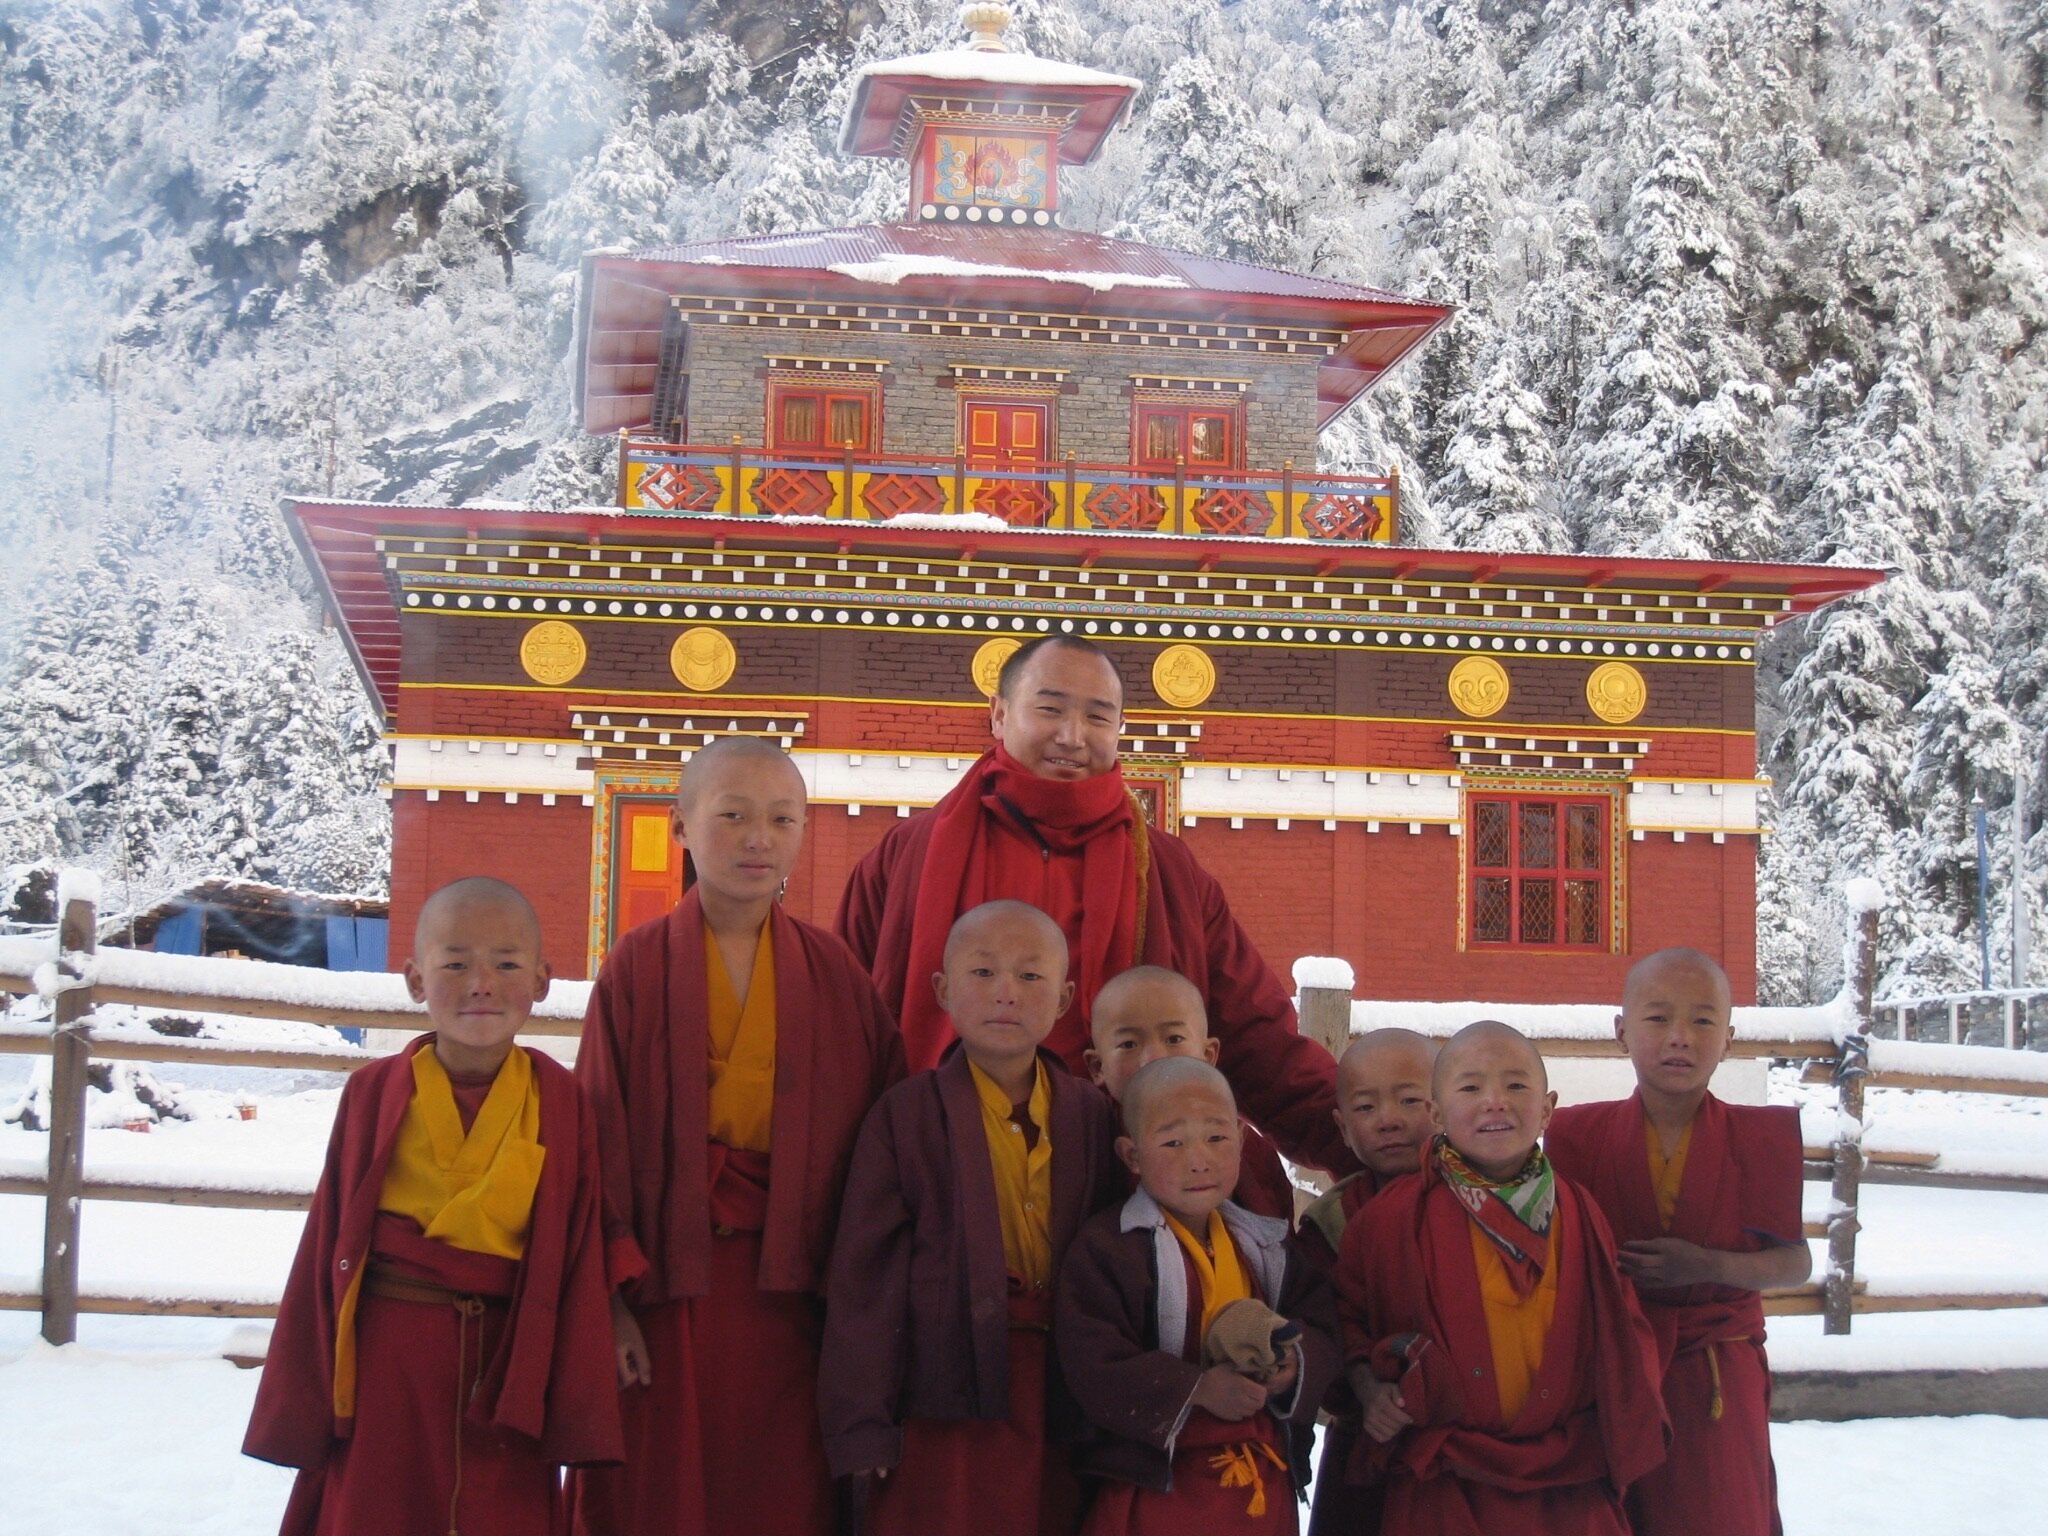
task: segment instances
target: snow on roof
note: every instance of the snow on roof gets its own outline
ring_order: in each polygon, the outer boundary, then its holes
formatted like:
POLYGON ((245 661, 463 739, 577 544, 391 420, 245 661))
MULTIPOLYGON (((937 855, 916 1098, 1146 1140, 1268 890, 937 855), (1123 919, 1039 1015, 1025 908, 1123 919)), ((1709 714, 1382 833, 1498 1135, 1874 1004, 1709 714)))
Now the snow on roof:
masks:
POLYGON ((1067 270, 1043 270, 966 261, 944 256, 900 254, 883 256, 870 261, 833 263, 825 269, 860 281, 894 286, 907 278, 931 276, 978 276, 1031 279, 1084 286, 1095 292, 1106 292, 1119 287, 1185 288, 1190 285, 1179 276, 1067 270))
POLYGON ((1060 87, 1114 87, 1135 91, 1142 88, 1142 80, 1023 53, 959 48, 875 61, 856 70, 856 82, 884 76, 913 76, 965 82, 988 81, 992 83, 1060 87))

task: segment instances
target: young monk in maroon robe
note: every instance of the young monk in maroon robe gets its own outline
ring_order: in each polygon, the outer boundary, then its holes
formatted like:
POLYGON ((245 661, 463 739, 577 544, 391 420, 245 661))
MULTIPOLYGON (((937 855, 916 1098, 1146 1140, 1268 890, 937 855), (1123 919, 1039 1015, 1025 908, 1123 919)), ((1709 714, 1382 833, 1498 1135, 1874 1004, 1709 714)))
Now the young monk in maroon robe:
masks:
POLYGON ((613 1297, 627 1454, 624 1468, 575 1474, 568 1489, 577 1529, 592 1536, 719 1536, 728 1532, 825 1533, 836 1513, 815 1411, 824 1276, 846 1168, 862 1116, 902 1068, 897 1032, 859 965, 833 936, 785 915, 776 899, 799 851, 807 806, 797 766, 772 743, 728 737, 694 754, 680 780, 673 830, 691 854, 698 880, 671 914, 627 933, 605 961, 592 995, 577 1064, 601 1126, 608 1213, 623 1247, 644 1256, 648 1272, 613 1297))
POLYGON ((1243 1111, 1301 1165, 1345 1172, 1350 1166, 1330 1121, 1334 1066, 1327 1051, 1300 1034, 1289 987, 1273 973, 1234 916, 1222 888, 1175 835, 1149 827, 1122 780, 1118 759, 1124 684, 1106 651, 1080 636, 1052 635, 1024 644, 1003 666, 989 719, 996 743, 934 808, 898 823, 856 867, 845 889, 836 925, 901 1019, 911 1069, 933 1066, 953 1035, 928 988, 957 915, 988 899, 1021 899, 1050 914, 1067 937, 1077 991, 1046 1044, 1077 1076, 1090 1042, 1088 1009, 1108 979, 1138 963, 1160 966, 1189 978, 1202 995, 1220 1048, 1219 1065, 1236 1087, 1243 1111))
POLYGON ((1760 1291, 1804 1282, 1812 1260, 1801 1233, 1802 1137, 1796 1108, 1729 1106, 1710 1093, 1708 1083, 1733 1039, 1728 982, 1720 966, 1695 950, 1673 949, 1651 954, 1631 969, 1615 1029, 1636 1070, 1639 1088, 1629 1099, 1560 1110, 1545 1141, 1559 1170, 1583 1183, 1615 1228, 1623 1270, 1634 1282, 1656 1335, 1663 1364, 1663 1396, 1675 1432, 1669 1458, 1629 1491, 1628 1512, 1637 1536, 1761 1536, 1781 1530, 1769 1438, 1769 1379, 1760 1291))
MULTIPOLYGON (((1304 1256, 1326 1274, 1334 1273, 1346 1228, 1367 1203, 1397 1179, 1416 1173, 1435 1130, 1429 1086, 1438 1047, 1431 1040, 1406 1029, 1382 1027, 1352 1041, 1337 1064, 1337 1118, 1345 1143, 1363 1167, 1307 1205, 1298 1236, 1304 1256)), ((1381 1488, 1350 1483, 1346 1472, 1362 1431, 1360 1406, 1346 1384, 1339 1383, 1325 1400, 1331 1414, 1320 1459, 1309 1526, 1310 1536, 1370 1536, 1381 1527, 1381 1488)))
POLYGON ((545 1536, 553 1527, 558 1465, 617 1461, 621 1446, 607 1307, 595 1125, 571 1075, 550 1058, 513 1043, 549 982, 536 915, 516 889, 493 880, 471 878, 440 889, 421 908, 406 982, 435 1027, 400 1053, 364 1068, 347 1083, 256 1395, 245 1453, 301 1469, 285 1512, 284 1533, 394 1536, 545 1536))
POLYGON ((1089 1214, 1122 1195, 1112 1110, 1103 1094, 1070 1076, 1040 1045, 1071 1000, 1064 938, 1048 917, 1023 903, 994 901, 959 918, 933 984, 959 1038, 936 1069, 914 1075, 884 1096, 860 1133, 834 1253, 819 1394, 825 1441, 834 1471, 860 1479, 869 1533, 1057 1536, 1074 1530, 1080 1497, 1066 1448, 1081 1426, 1048 1352, 1053 1280, 1071 1239, 1089 1214))
POLYGON ((1349 1222, 1337 1271, 1352 1386, 1362 1405, 1364 1430, 1351 1470, 1355 1480, 1385 1482, 1384 1530, 1465 1536, 1512 1531, 1537 1536, 1626 1536, 1622 1493, 1663 1459, 1668 1431, 1660 1400, 1655 1339, 1618 1267, 1604 1217, 1581 1189, 1556 1175, 1536 1144, 1555 1103, 1534 1045, 1506 1024, 1486 1020, 1464 1028, 1445 1045, 1435 1062, 1431 1095, 1440 1129, 1417 1178, 1398 1180, 1349 1222))
POLYGON ((1340 1368, 1329 1281, 1296 1251, 1286 1222, 1245 1211, 1229 1198, 1238 1173, 1240 1124, 1228 1083, 1200 1058, 1166 1057, 1137 1071, 1125 1089, 1125 1130, 1116 1147, 1141 1184, 1125 1203, 1098 1213, 1082 1230, 1061 1271, 1055 1330, 1062 1370, 1080 1406, 1098 1432, 1079 1453, 1081 1471, 1104 1481, 1084 1523, 1085 1536, 1215 1536, 1244 1531, 1290 1536, 1297 1530, 1297 1490, 1306 1484, 1317 1405, 1340 1368))
MULTIPOLYGON (((1089 1075, 1121 1106, 1126 1085, 1140 1069, 1158 1059, 1185 1057, 1216 1064, 1220 1044, 1209 1034, 1206 1006, 1198 989, 1182 975, 1157 966, 1138 966, 1111 979, 1094 1000, 1090 1019, 1091 1045, 1083 1055, 1089 1075)), ((1245 1211, 1282 1220, 1292 1229, 1295 1211, 1294 1186, 1274 1141, 1240 1119, 1241 1145, 1240 1170, 1232 1200, 1245 1211)))

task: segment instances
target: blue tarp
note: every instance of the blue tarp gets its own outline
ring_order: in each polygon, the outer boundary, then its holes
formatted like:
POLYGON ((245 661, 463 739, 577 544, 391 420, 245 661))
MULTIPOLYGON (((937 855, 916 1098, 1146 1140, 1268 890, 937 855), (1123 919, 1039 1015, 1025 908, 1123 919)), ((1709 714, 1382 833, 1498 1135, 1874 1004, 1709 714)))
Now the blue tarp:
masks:
MULTIPOLYGON (((327 969, 334 971, 385 971, 387 962, 389 921, 384 918, 329 916, 326 920, 327 969)), ((343 1027, 338 1033, 358 1046, 364 1043, 364 1030, 343 1027)))
POLYGON ((166 954, 195 955, 199 953, 202 911, 199 907, 188 907, 159 922, 154 941, 156 952, 166 954))

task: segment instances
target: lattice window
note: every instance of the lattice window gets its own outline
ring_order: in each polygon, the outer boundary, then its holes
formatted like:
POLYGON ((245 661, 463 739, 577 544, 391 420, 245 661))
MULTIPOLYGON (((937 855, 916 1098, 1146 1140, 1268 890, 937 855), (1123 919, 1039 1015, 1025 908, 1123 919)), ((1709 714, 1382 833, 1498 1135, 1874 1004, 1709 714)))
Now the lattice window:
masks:
POLYGON ((1189 469, 1225 469, 1239 467, 1242 461, 1240 408, 1234 403, 1170 404, 1142 401, 1137 406, 1134 427, 1134 461, 1142 467, 1171 470, 1182 457, 1189 469))
POLYGON ((1613 870, 1608 828, 1609 804, 1605 799, 1528 795, 1473 795, 1468 806, 1469 899, 1468 940, 1474 946, 1606 949, 1608 941, 1613 870))
POLYGON ((826 389, 777 384, 771 386, 769 406, 769 441, 777 449, 836 450, 850 446, 857 451, 872 451, 878 402, 877 392, 869 389, 826 389))

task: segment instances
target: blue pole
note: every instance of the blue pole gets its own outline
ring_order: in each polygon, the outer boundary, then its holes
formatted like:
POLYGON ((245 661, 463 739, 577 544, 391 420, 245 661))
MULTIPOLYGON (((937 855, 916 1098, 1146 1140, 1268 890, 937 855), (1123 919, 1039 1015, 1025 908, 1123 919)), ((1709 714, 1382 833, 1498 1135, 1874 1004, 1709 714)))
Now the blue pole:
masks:
POLYGON ((1980 794, 1974 802, 1977 861, 1977 912, 1980 947, 1980 987, 1989 992, 1991 985, 1988 913, 1989 864, 1986 808, 1980 794))

